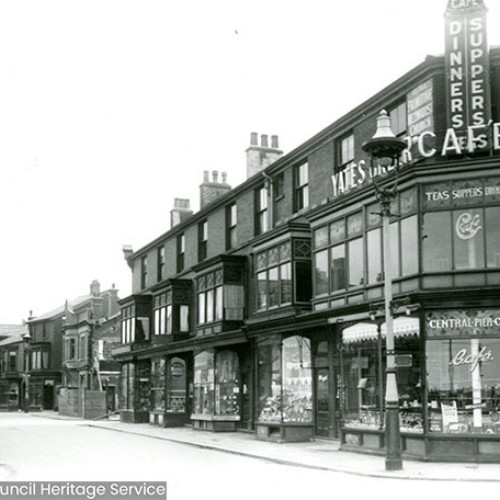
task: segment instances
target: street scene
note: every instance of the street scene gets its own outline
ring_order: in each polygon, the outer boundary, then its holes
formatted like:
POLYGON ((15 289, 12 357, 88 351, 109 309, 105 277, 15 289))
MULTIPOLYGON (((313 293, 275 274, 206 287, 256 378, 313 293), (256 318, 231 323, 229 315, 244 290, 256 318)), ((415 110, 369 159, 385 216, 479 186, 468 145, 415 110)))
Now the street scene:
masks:
MULTIPOLYGON (((11 500, 52 500, 15 495, 14 481, 167 481, 169 500, 300 499, 323 495, 375 500, 389 497, 468 499, 479 492, 497 498, 500 481, 500 29, 500 2, 492 0, 354 0, 350 2, 263 0, 165 2, 161 0, 24 0, 0 3, 0 46, 14 48, 0 52, 0 185, 0 235, 2 242, 0 297, 0 495, 11 500)), ((165 491, 159 489, 123 490, 122 500, 159 500, 165 491)))
MULTIPOLYGON (((110 429, 90 426, 88 422, 77 420, 62 420, 49 416, 17 414, 0 414, 0 424, 2 431, 0 454, 0 477, 2 481, 51 481, 115 481, 125 480, 152 481, 167 480, 169 500, 188 500, 199 498, 218 500, 268 498, 283 498, 298 500, 316 495, 348 494, 353 499, 370 497, 376 500, 404 492, 405 498, 412 500, 427 496, 434 498, 449 496, 460 500, 470 498, 478 494, 496 496, 499 483, 491 480, 494 475, 500 476, 500 465, 489 468, 487 475, 473 466, 463 470, 470 480, 450 476, 449 480, 426 479, 392 479, 383 477, 383 460, 379 458, 374 470, 358 474, 321 470, 321 466, 311 467, 283 464, 276 460, 269 460, 242 455, 217 451, 155 438, 112 430, 113 422, 108 422, 110 429)), ((342 467, 341 459, 337 463, 331 452, 323 454, 324 465, 330 464, 342 467)), ((290 461, 294 460, 291 452, 290 461)))

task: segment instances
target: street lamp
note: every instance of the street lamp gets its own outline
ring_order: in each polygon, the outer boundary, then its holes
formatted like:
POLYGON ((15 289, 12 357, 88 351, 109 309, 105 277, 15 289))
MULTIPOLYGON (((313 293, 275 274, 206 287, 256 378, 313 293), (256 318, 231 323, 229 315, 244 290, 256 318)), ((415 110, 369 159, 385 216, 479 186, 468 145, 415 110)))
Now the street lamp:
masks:
POLYGON ((24 367, 23 365, 24 371, 23 376, 24 380, 23 409, 26 414, 29 410, 29 405, 30 401, 29 394, 29 377, 30 379, 29 370, 29 350, 31 338, 30 333, 23 334, 24 353, 23 351, 24 363, 24 367))
POLYGON ((382 110, 377 118, 377 129, 373 137, 362 145, 362 149, 371 156, 371 172, 375 189, 375 193, 381 207, 381 215, 383 222, 383 250, 384 272, 384 290, 386 329, 386 355, 387 359, 385 403, 386 410, 385 420, 386 424, 386 470, 402 470, 400 429, 399 424, 399 401, 396 377, 395 354, 393 320, 391 308, 392 302, 392 286, 389 224, 391 215, 391 205, 397 194, 399 158, 403 150, 407 148, 406 142, 396 137, 390 126, 390 119, 386 111, 382 110), (392 187, 381 187, 377 181, 374 163, 380 164, 387 161, 386 166, 395 166, 395 180, 392 187))

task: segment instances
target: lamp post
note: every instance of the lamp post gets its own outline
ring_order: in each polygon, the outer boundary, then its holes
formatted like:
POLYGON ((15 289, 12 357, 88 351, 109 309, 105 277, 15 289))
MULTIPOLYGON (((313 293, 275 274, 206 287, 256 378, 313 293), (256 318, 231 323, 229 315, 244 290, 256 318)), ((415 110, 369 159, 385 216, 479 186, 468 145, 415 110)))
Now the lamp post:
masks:
POLYGON ((400 429, 399 424, 399 401, 396 376, 394 335, 393 326, 393 320, 391 308, 392 302, 392 288, 390 239, 389 224, 391 215, 391 204, 397 196, 398 168, 399 156, 407 146, 405 142, 395 136, 390 127, 390 118, 383 109, 377 118, 377 130, 373 137, 362 145, 362 149, 371 156, 371 172, 375 188, 375 193, 381 207, 381 215, 383 222, 384 300, 385 304, 386 334, 386 355, 387 359, 385 403, 386 409, 385 421, 386 425, 386 458, 385 465, 387 470, 402 470, 400 429), (378 184, 374 167, 374 163, 385 159, 389 159, 389 166, 395 166, 395 180, 392 187, 382 187, 378 184))
POLYGON ((24 360, 23 359, 24 365, 24 371, 23 375, 24 381, 23 407, 23 409, 26 414, 29 410, 30 399, 29 396, 29 377, 30 379, 29 370, 29 350, 31 338, 30 334, 26 333, 23 337, 24 350, 23 354, 24 360))

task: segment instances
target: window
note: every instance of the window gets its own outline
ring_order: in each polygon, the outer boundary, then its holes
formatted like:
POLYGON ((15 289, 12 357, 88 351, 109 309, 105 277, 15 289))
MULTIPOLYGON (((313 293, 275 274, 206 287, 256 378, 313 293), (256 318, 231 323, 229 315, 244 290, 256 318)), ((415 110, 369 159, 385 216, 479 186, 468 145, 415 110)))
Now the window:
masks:
POLYGON ((280 343, 266 344, 262 343, 257 347, 258 367, 258 420, 262 422, 274 422, 278 423, 285 422, 303 423, 312 422, 312 394, 311 357, 310 340, 301 336, 293 336, 285 339, 280 343))
POLYGON ((16 371, 17 369, 17 351, 9 351, 9 371, 16 371))
POLYGON ((147 261, 147 256, 143 256, 141 259, 141 286, 142 289, 146 287, 147 285, 147 271, 148 273, 147 266, 148 262, 147 261))
POLYGON ((294 240, 294 251, 292 260, 292 248, 291 241, 285 242, 261 252, 256 255, 257 309, 262 310, 278 307, 292 303, 293 298, 292 275, 292 264, 295 270, 296 290, 295 300, 299 302, 310 300, 311 280, 310 247, 309 240, 298 240, 294 240))
POLYGON ((479 433, 496 434, 500 433, 498 422, 498 403, 500 396, 500 365, 496 360, 500 359, 500 338, 446 338, 426 341, 430 428, 430 432, 455 433, 479 433))
POLYGON ((223 296, 222 269, 217 270, 206 274, 197 278, 197 284, 198 320, 198 324, 201 325, 224 319, 223 316, 223 296))
POLYGON ((309 206, 308 176, 308 162, 298 166, 295 171, 295 211, 298 211, 309 206))
POLYGON ((72 360, 76 358, 76 339, 72 338, 68 338, 70 339, 67 339, 67 360, 72 360))
POLYGON ((260 235, 268 230, 268 201, 267 190, 264 186, 255 191, 255 234, 260 235))
POLYGON ((151 365, 151 372, 150 376, 151 384, 151 408, 154 410, 165 410, 165 358, 159 358, 157 359, 153 359, 151 365))
POLYGON ((177 271, 178 273, 183 271, 184 270, 185 262, 185 235, 184 233, 178 236, 177 237, 177 271))
POLYGON ((165 259, 165 250, 164 246, 162 246, 157 249, 157 281, 162 281, 164 277, 165 259))
POLYGON ((347 136, 340 140, 339 157, 339 167, 347 166, 346 165, 354 160, 354 135, 351 134, 347 136))
MULTIPOLYGON (((343 329, 343 344, 341 358, 344 376, 343 383, 345 387, 343 417, 345 426, 353 428, 361 428, 380 429, 383 421, 384 408, 386 355, 384 338, 379 338, 376 324, 359 323, 343 329)), ((403 356, 409 360, 409 366, 398 366, 397 371, 398 392, 400 400, 400 427, 402 431, 419 433, 423 432, 422 397, 422 385, 420 379, 420 344, 417 330, 413 332, 404 332, 409 338, 401 337, 396 334, 395 347, 397 354, 403 356)), ((383 336, 385 334, 383 324, 382 329, 383 336)))
POLYGON ((122 329, 122 343, 125 344, 131 343, 135 341, 135 307, 132 305, 122 309, 121 316, 122 314, 122 319, 121 323, 122 329))
MULTIPOLYGON (((327 294, 342 291, 349 287, 353 288, 365 285, 377 285, 383 281, 383 243, 379 203, 375 203, 364 208, 364 215, 361 211, 318 228, 314 230, 315 267, 316 271, 314 293, 317 297, 327 294), (324 263, 329 261, 329 267, 324 263)), ((390 256, 391 278, 411 275, 418 272, 419 258, 417 210, 416 189, 413 188, 400 193, 394 204, 393 213, 399 213, 400 217, 389 224, 390 256)), ((436 228, 436 237, 442 232, 437 223, 436 228)))
POLYGON ((236 203, 233 203, 226 208, 226 249, 228 250, 237 247, 237 207, 236 203))
POLYGON ((208 222, 205 220, 198 225, 198 257, 199 261, 206 259, 207 255, 208 228, 208 222))
POLYGON ((33 347, 31 353, 31 369, 36 370, 49 369, 49 355, 48 348, 40 347, 33 347))
POLYGON ((153 311, 154 317, 154 334, 159 335, 172 334, 172 294, 169 290, 168 292, 162 293, 154 297, 153 311))
POLYGON ((399 137, 406 135, 407 129, 407 106, 405 101, 397 106, 389 112, 391 128, 395 135, 399 137))

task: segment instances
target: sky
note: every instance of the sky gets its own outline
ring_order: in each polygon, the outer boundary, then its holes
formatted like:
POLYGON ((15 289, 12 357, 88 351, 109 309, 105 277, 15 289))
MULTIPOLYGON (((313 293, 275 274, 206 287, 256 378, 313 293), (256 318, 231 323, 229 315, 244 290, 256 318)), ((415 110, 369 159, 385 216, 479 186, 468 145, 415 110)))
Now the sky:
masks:
MULTIPOLYGON (((225 171, 233 187, 244 181, 250 133, 277 135, 286 154, 420 63, 428 56, 444 53, 444 14, 448 0, 226 0, 1 0, 0 5, 0 308, 0 323, 20 323, 32 312, 36 316, 64 304, 65 300, 89 293, 90 283, 97 278, 104 290, 115 284, 121 298, 131 294, 131 275, 121 252, 126 243, 136 250, 170 229, 170 213, 175 197, 190 199, 193 211, 199 210, 199 187, 205 170, 225 171)), ((489 45, 500 45, 500 6, 498 0, 485 0, 489 11, 489 45)))

